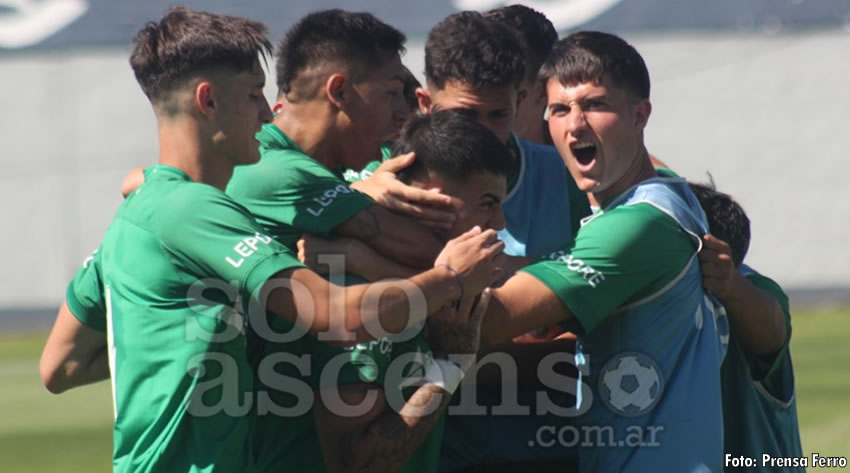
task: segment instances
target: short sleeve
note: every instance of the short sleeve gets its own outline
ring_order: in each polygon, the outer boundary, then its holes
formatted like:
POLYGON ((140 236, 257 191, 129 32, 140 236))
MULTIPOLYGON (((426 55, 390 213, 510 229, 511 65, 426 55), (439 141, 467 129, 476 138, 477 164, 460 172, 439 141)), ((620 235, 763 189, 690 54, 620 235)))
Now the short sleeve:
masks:
POLYGON ((294 151, 269 151, 259 164, 238 169, 228 189, 229 194, 258 218, 261 224, 270 229, 279 229, 279 233, 310 233, 327 236, 335 228, 348 220, 360 211, 375 204, 371 198, 353 189, 340 177, 309 157, 294 151))
POLYGON ((619 307, 647 296, 662 288, 678 275, 696 252, 695 244, 673 219, 649 204, 640 203, 616 208, 595 218, 582 227, 577 236, 564 250, 554 253, 547 259, 533 264, 523 269, 546 285, 569 309, 576 318, 585 333, 590 332, 619 307))
POLYGON ((157 216, 157 234, 164 249, 169 255, 173 263, 197 278, 216 278, 239 287, 242 296, 254 295, 275 273, 291 268, 303 266, 290 250, 266 234, 253 217, 242 207, 222 192, 209 186, 193 183, 182 187, 171 196, 171 205, 157 216))
POLYGON ((91 328, 102 331, 106 331, 106 306, 103 282, 101 276, 101 267, 100 248, 85 260, 73 279, 68 286, 66 293, 66 302, 72 314, 83 324, 91 328))

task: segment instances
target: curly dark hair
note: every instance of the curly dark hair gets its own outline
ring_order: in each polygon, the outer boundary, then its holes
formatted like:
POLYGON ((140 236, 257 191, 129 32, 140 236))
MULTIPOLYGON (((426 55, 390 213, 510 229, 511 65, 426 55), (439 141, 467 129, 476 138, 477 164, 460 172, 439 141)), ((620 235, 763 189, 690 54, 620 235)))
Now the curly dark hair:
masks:
POLYGON ((473 11, 464 11, 449 16, 436 25, 429 33, 425 47, 425 77, 430 84, 439 89, 444 88, 447 82, 457 81, 475 88, 481 88, 491 86, 519 86, 524 78, 526 65, 522 43, 517 34, 510 28, 499 22, 487 19, 483 14, 473 11))
POLYGON ((541 66, 547 58, 558 38, 557 32, 553 24, 543 13, 523 5, 516 4, 494 9, 486 12, 485 17, 500 22, 513 29, 518 33, 523 43, 526 52, 527 70, 526 79, 530 81, 536 80, 541 66))

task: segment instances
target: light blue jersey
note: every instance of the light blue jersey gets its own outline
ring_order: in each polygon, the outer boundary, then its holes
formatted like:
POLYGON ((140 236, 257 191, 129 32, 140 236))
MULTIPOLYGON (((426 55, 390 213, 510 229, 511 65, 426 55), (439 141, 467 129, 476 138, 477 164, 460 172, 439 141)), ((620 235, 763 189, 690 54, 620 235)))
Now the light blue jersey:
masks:
POLYGON ((591 212, 586 196, 578 190, 563 161, 554 147, 537 144, 517 138, 513 147, 519 162, 519 169, 516 182, 502 203, 507 227, 499 232, 499 238, 505 242, 505 253, 509 255, 538 258, 562 248, 573 236, 578 229, 577 223, 591 212))
POLYGON ((581 400, 581 409, 588 410, 576 419, 576 430, 580 433, 579 466, 581 472, 722 472, 723 449, 720 368, 726 348, 721 332, 726 332, 727 322, 714 313, 713 305, 704 292, 697 256, 707 226, 703 210, 683 180, 658 178, 644 181, 623 194, 585 223, 590 226, 617 207, 648 204, 672 218, 694 241, 694 250, 690 261, 672 281, 658 291, 619 308, 580 338, 578 360, 585 360, 583 383, 588 387, 590 396, 581 400))

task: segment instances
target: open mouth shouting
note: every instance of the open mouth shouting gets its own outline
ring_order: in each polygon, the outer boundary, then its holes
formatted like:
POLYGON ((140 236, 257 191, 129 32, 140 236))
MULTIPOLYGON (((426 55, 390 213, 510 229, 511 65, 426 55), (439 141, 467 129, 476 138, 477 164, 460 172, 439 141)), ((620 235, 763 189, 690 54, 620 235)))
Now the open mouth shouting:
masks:
POLYGON ((578 164, 580 170, 585 171, 590 169, 595 162, 597 155, 597 147, 594 143, 586 141, 576 141, 570 145, 570 149, 578 164))

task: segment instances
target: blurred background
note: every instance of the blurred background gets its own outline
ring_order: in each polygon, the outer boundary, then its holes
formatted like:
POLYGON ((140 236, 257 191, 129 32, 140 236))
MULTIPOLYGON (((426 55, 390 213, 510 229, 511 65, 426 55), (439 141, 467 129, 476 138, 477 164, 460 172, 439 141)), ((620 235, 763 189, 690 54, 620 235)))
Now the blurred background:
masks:
MULTIPOLYGON (((636 45, 651 71, 653 113, 646 133, 649 150, 690 180, 706 181, 710 172, 719 189, 735 196, 751 217, 753 236, 747 263, 779 282, 791 296, 794 331, 792 350, 797 372, 799 413, 805 453, 850 456, 850 345, 843 340, 850 331, 850 192, 847 185, 850 113, 850 0, 541 0, 518 2, 495 0, 208 1, 183 1, 189 7, 265 20, 275 43, 290 24, 310 11, 333 7, 369 11, 408 34, 408 51, 403 61, 421 80, 424 67, 423 41, 429 29, 446 15, 464 9, 483 10, 520 2, 545 13, 562 34, 582 28, 614 32, 636 45)), ((0 293, 0 471, 107 471, 111 452, 111 410, 108 383, 52 397, 39 385, 37 358, 68 281, 99 240, 121 201, 120 182, 131 168, 157 162, 154 116, 126 61, 132 36, 147 21, 156 20, 174 2, 167 0, 0 0, 0 249, 3 265, 0 293)), ((273 70, 267 77, 267 98, 275 96, 273 70)))

